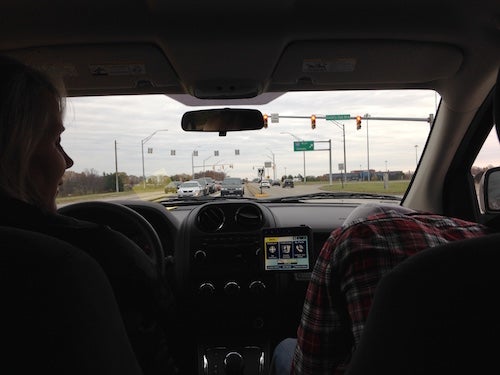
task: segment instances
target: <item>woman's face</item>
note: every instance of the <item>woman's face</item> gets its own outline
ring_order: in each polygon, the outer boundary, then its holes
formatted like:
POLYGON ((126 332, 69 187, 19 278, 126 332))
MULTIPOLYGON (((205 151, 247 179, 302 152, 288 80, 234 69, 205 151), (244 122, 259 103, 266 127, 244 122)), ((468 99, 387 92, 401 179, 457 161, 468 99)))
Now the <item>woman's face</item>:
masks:
POLYGON ((30 161, 30 174, 33 185, 37 188, 42 201, 43 208, 55 212, 57 209, 56 202, 56 198, 65 170, 73 165, 73 161, 66 153, 61 145, 61 135, 64 130, 60 113, 57 104, 55 103, 51 106, 45 133, 35 150, 30 161))

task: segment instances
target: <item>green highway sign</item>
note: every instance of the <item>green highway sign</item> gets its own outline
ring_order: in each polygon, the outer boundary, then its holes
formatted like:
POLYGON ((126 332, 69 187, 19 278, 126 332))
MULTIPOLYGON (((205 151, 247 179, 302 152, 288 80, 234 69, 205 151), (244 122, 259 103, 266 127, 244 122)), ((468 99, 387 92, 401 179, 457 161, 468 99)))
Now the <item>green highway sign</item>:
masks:
POLYGON ((314 141, 295 141, 294 144, 294 151, 314 151, 314 141))
POLYGON ((351 118, 350 114, 337 114, 333 115, 326 115, 325 118, 327 121, 330 120, 347 120, 351 118))

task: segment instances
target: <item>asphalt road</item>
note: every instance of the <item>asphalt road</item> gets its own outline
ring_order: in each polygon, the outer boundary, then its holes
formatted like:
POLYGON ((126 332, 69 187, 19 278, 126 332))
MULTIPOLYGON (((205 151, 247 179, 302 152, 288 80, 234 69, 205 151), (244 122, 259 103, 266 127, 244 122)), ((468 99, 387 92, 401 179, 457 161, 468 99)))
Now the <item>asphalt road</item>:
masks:
POLYGON ((250 196, 261 197, 278 197, 299 195, 312 193, 320 191, 320 187, 324 184, 303 184, 297 185, 293 188, 288 188, 290 187, 283 188, 280 186, 272 186, 269 188, 263 188, 261 189, 258 183, 248 183, 247 189, 256 193, 250 195, 250 196))
MULTIPOLYGON (((283 188, 280 186, 272 186, 269 188, 262 188, 262 193, 258 183, 247 183, 245 186, 245 197, 264 198, 290 196, 299 195, 317 192, 323 184, 301 184, 297 185, 293 188, 283 188)), ((78 201, 100 200, 104 201, 127 200, 148 200, 152 201, 166 196, 164 192, 151 192, 127 194, 118 194, 114 195, 112 194, 104 196, 90 196, 79 199, 78 201)), ((58 203, 58 207, 62 207, 67 204, 74 203, 72 200, 71 202, 58 203)), ((214 196, 220 196, 220 191, 212 194, 214 196)), ((168 194, 167 196, 175 197, 175 194, 168 194)))

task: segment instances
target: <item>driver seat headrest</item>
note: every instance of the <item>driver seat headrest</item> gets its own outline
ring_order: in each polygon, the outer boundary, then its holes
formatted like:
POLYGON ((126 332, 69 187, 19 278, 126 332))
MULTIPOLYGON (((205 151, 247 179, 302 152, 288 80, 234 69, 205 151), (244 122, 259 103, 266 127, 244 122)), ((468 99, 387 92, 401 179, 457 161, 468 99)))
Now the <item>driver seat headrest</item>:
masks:
POLYGON ((0 312, 2 350, 0 356, 1 372, 23 374, 45 373, 53 375, 74 374, 91 374, 95 375, 118 374, 138 375, 142 374, 126 332, 118 306, 110 284, 104 272, 98 263, 83 251, 59 239, 35 232, 9 227, 0 227, 0 294, 2 298, 2 308, 0 312))

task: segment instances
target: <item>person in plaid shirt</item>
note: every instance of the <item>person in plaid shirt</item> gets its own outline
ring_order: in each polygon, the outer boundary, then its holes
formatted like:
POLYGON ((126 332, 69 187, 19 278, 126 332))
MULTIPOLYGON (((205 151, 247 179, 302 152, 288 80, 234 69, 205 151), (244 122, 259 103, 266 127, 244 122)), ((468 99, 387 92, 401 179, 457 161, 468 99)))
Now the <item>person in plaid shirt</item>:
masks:
POLYGON ((289 338, 284 340, 276 347, 272 362, 272 373, 301 374, 343 374, 349 363, 352 353, 360 339, 370 308, 376 285, 383 275, 410 256, 424 249, 440 245, 452 241, 482 236, 493 232, 490 228, 480 224, 440 215, 413 211, 399 206, 377 206, 377 213, 365 217, 352 220, 347 219, 343 226, 333 231, 323 246, 313 270, 306 294, 301 320, 297 332, 297 339, 289 338))

